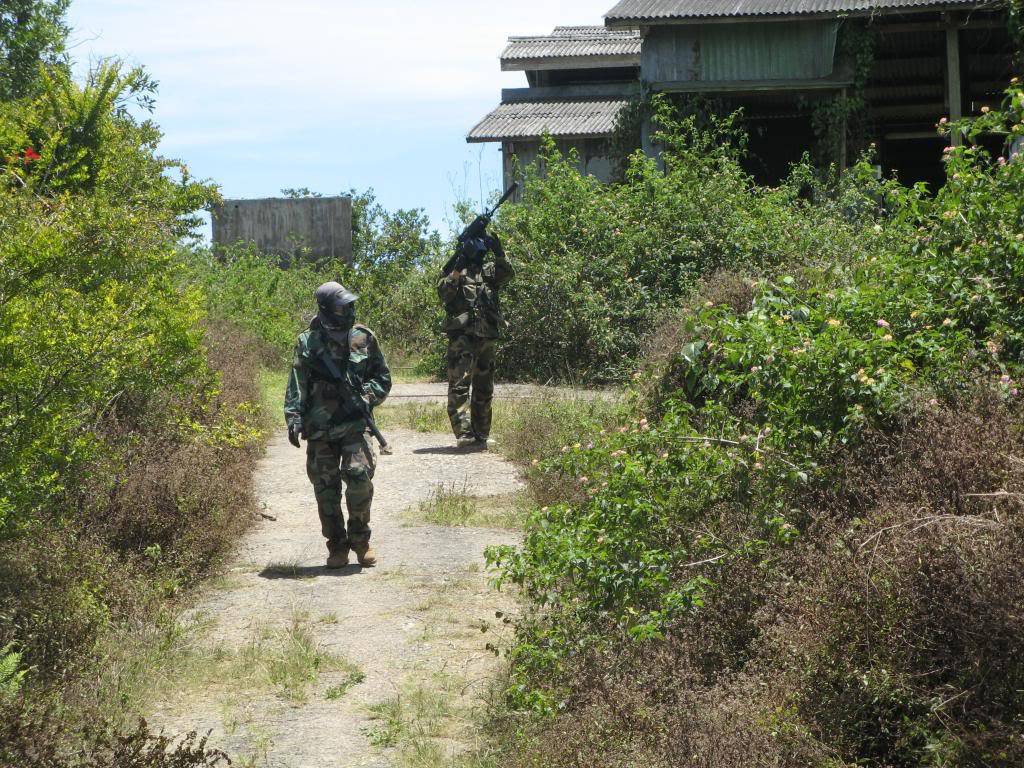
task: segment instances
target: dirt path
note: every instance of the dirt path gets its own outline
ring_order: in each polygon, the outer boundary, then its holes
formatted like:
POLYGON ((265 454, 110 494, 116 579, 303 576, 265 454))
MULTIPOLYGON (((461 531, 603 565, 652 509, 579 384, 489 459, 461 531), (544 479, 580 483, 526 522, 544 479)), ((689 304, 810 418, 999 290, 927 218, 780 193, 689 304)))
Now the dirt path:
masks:
MULTIPOLYGON (((211 587, 185 619, 197 637, 193 669, 172 685, 150 720, 172 732, 213 730, 212 743, 231 753, 237 765, 307 768, 396 765, 403 762, 403 740, 420 739, 414 748, 443 756, 459 748, 466 712, 478 705, 497 661, 485 647, 500 626, 494 616, 508 598, 488 587, 483 552, 488 545, 516 542, 512 531, 424 525, 409 514, 442 483, 464 485, 473 496, 506 496, 522 488, 515 468, 495 454, 456 451, 449 436, 402 431, 389 434, 396 454, 379 459, 372 525, 380 564, 371 570, 352 565, 343 571, 327 572, 322 566, 326 554, 302 452, 290 446, 282 434, 274 436, 256 474, 256 489, 266 515, 277 518, 259 523, 245 539, 223 584, 211 587)), ((417 391, 417 385, 396 386, 396 394, 417 391)))

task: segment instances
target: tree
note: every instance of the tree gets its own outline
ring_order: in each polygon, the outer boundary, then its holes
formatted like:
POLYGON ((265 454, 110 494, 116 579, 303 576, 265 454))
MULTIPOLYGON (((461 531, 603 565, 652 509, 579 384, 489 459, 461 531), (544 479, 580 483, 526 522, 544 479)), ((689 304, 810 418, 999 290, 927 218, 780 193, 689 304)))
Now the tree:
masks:
POLYGON ((39 86, 42 67, 67 66, 66 45, 70 30, 66 21, 66 14, 71 0, 1 0, 0 5, 0 100, 8 101, 34 94, 39 86))

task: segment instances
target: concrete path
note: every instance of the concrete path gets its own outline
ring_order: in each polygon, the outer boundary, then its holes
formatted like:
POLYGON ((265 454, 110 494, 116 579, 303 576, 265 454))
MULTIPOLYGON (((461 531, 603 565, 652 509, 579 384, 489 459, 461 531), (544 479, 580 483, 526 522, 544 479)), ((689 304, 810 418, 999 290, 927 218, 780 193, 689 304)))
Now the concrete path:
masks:
MULTIPOLYGON (((410 521, 409 510, 429 498, 438 484, 463 486, 475 496, 506 495, 522 488, 516 469, 496 454, 456 451, 449 436, 396 430, 389 434, 396 453, 379 459, 372 524, 380 565, 368 570, 354 565, 333 573, 322 568, 326 553, 304 464, 305 451, 291 447, 282 433, 274 436, 256 474, 256 489, 267 519, 257 524, 246 538, 221 586, 211 586, 184 620, 197 623, 201 658, 211 658, 210 665, 227 664, 234 681, 212 671, 207 682, 193 672, 183 678, 154 710, 150 722, 171 732, 212 731, 211 744, 225 749, 239 765, 299 768, 394 765, 401 746, 380 715, 416 687, 442 685, 462 710, 479 705, 498 662, 486 647, 502 624, 495 619, 495 610, 507 608, 508 597, 493 590, 484 571, 484 549, 491 544, 515 543, 517 534, 500 530, 437 527, 410 521), (283 652, 272 644, 294 640, 296 627, 321 651, 335 658, 297 695, 289 695, 271 681, 246 681, 245 660, 283 652)), ((442 750, 458 750, 459 728, 444 726, 435 734, 442 750)), ((412 383, 396 389, 409 394, 422 386, 412 383)))

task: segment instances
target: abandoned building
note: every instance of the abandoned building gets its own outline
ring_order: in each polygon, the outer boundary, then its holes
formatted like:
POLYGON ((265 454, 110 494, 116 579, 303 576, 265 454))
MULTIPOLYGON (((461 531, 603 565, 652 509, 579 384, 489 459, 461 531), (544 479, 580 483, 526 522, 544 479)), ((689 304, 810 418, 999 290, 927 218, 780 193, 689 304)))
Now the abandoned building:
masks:
MULTIPOLYGON (((470 132, 469 141, 502 141, 508 175, 512 155, 527 163, 545 131, 567 146, 583 147, 581 165, 600 179, 608 177, 609 158, 596 155, 613 131, 618 113, 631 100, 659 92, 725 114, 741 108, 749 140, 749 170, 760 183, 776 183, 805 152, 813 152, 820 161, 845 165, 874 143, 883 174, 896 174, 903 182, 942 182, 941 154, 945 141, 936 132, 937 121, 981 114, 982 108, 998 106, 1014 68, 1014 45, 1009 32, 1007 3, 965 0, 622 0, 605 15, 607 38, 597 31, 510 40, 501 67, 526 69, 531 87, 503 93, 502 105, 470 132), (615 69, 616 76, 602 80, 598 71, 601 66, 615 69), (631 45, 610 53, 606 47, 626 40, 631 45), (627 76, 631 68, 638 76, 631 82, 627 76), (556 70, 559 61, 569 72, 556 70)), ((646 152, 655 153, 649 120, 638 138, 646 152)))
POLYGON ((347 263, 352 262, 352 199, 346 196, 333 197, 277 198, 238 200, 225 200, 212 211, 212 237, 214 245, 222 248, 239 244, 255 246, 261 252, 280 256, 285 263, 295 260, 320 261, 340 259, 347 263))
POLYGON ((470 142, 501 142, 506 187, 514 180, 517 163, 524 167, 536 161, 543 135, 551 135, 562 151, 578 150, 581 171, 604 181, 612 179, 613 168, 609 157, 610 143, 618 115, 630 100, 640 98, 640 79, 641 39, 636 29, 612 30, 597 26, 557 27, 550 35, 511 38, 501 57, 502 71, 523 71, 529 87, 503 90, 501 104, 474 127, 466 138, 470 142))

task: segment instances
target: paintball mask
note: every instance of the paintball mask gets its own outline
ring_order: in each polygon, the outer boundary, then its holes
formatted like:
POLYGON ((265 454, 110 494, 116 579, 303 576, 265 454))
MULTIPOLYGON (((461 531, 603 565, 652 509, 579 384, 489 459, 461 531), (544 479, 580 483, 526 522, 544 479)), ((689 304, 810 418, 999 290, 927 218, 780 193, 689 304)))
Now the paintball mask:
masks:
POLYGON ((473 237, 465 239, 462 245, 464 258, 467 264, 481 265, 489 248, 483 237, 473 237))
POLYGON ((329 282, 320 286, 315 293, 315 297, 318 307, 318 317, 323 326, 331 330, 339 330, 346 331, 352 328, 355 322, 355 303, 358 296, 336 282, 329 282))

